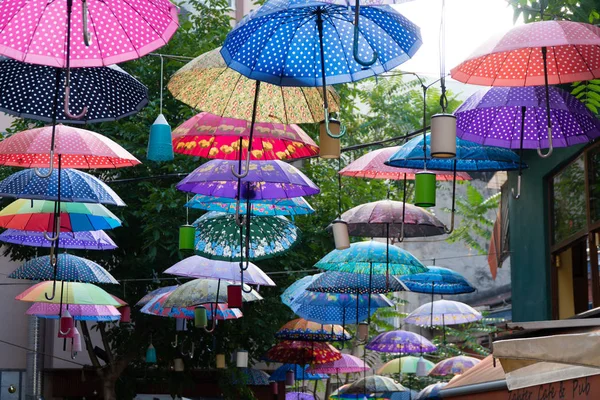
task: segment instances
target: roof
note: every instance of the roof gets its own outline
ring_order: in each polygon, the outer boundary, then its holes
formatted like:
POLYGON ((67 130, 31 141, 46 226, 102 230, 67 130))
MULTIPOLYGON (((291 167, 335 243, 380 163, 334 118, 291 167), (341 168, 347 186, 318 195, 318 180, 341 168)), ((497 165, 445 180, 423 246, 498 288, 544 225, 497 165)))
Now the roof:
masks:
POLYGON ((495 381, 504 380, 505 376, 504 372, 499 362, 496 362, 494 367, 493 357, 490 355, 484 359, 479 363, 465 372, 464 374, 456 376, 442 390, 459 387, 472 385, 495 381))

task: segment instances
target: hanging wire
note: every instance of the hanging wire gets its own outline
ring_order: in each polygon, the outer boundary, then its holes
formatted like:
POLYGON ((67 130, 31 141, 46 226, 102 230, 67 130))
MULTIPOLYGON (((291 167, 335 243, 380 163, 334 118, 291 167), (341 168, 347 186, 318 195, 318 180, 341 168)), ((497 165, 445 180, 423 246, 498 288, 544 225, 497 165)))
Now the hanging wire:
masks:
MULTIPOLYGON (((186 206, 185 208, 186 210, 186 225, 189 225, 189 207, 186 206)), ((186 204, 189 203, 189 193, 186 193, 186 204)))
POLYGON ((446 94, 446 89, 445 80, 446 76, 445 55, 445 51, 446 47, 445 42, 445 0, 442 0, 441 13, 440 27, 439 36, 439 44, 440 66, 440 75, 441 93, 439 102, 442 109, 442 113, 446 113, 448 102, 446 94))
POLYGON ((163 55, 160 55, 161 68, 160 71, 160 114, 162 114, 163 104, 163 96, 164 76, 164 60, 163 55))

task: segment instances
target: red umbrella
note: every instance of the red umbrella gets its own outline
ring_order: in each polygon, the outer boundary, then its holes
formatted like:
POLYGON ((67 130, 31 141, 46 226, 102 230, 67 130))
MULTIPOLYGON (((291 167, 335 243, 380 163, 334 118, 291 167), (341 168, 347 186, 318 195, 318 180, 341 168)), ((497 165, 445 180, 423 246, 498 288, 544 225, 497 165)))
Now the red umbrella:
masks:
POLYGON ((298 341, 282 341, 273 347, 267 352, 266 359, 270 361, 293 364, 298 364, 302 365, 309 364, 322 364, 338 360, 342 358, 341 353, 328 343, 322 342, 298 341))

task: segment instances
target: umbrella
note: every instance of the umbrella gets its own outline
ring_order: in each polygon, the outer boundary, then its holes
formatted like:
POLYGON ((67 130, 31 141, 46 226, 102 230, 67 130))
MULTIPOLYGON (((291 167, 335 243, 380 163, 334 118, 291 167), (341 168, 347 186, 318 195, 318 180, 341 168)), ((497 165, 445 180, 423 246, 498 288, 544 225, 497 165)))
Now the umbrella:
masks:
POLYGON ((426 272, 397 278, 404 283, 410 291, 420 293, 428 293, 446 295, 470 293, 476 290, 462 275, 450 269, 436 266, 428 266, 426 272))
POLYGON ((397 278, 393 277, 389 279, 382 275, 374 275, 370 277, 366 274, 358 274, 346 272, 329 271, 324 273, 314 275, 315 279, 306 287, 306 290, 315 292, 361 294, 399 292, 407 289, 397 278))
POLYGON ((163 294, 172 292, 174 289, 178 287, 178 285, 174 285, 172 286, 162 287, 154 290, 148 293, 139 300, 135 305, 139 307, 143 307, 144 306, 149 302, 161 295, 163 294))
POLYGON ((436 364, 433 369, 429 372, 429 376, 442 376, 451 375, 462 374, 472 367, 478 364, 480 360, 476 358, 467 356, 456 356, 441 361, 436 364))
POLYGON ((435 345, 421 335, 409 331, 399 330, 384 332, 380 334, 373 339, 366 345, 366 349, 384 353, 392 353, 408 354, 436 352, 437 348, 435 345))
POLYGON ((351 335, 340 325, 325 325, 310 321, 305 320, 300 318, 300 319, 291 320, 282 326, 275 334, 275 338, 282 340, 294 340, 317 341, 343 341, 351 339, 351 335))
POLYGON ((388 272, 393 275, 405 275, 418 273, 426 271, 425 267, 410 253, 396 246, 390 246, 388 251, 386 244, 374 241, 366 241, 351 244, 350 248, 343 250, 333 250, 316 263, 314 267, 322 270, 348 272, 370 274, 385 274, 388 272))
POLYGON ((43 256, 32 259, 26 262, 21 266, 12 272, 8 277, 14 279, 43 280, 56 280, 74 282, 107 283, 118 284, 118 282, 105 268, 90 260, 69 254, 64 253, 57 255, 57 264, 56 268, 52 265, 50 256, 43 256))
MULTIPOLYGON (((207 303, 227 303, 227 288, 231 283, 223 280, 207 279, 196 279, 185 283, 176 288, 167 298, 163 305, 165 307, 185 307, 194 306, 207 303)), ((247 287, 242 291, 242 298, 244 302, 249 302, 263 299, 257 292, 247 287)))
POLYGON ((357 357, 349 354, 342 353, 342 358, 333 362, 322 364, 316 366, 312 366, 307 372, 316 373, 340 374, 361 372, 368 371, 370 368, 364 361, 357 357))
POLYGON ((117 321, 121 318, 121 314, 115 306, 107 305, 83 305, 71 304, 69 305, 63 304, 62 307, 58 304, 44 303, 34 303, 26 312, 27 315, 34 315, 41 318, 50 319, 58 319, 59 315, 63 315, 65 311, 68 311, 75 320, 86 321, 94 321, 98 322, 117 321))
POLYGON ((231 383, 237 385, 241 383, 245 385, 254 386, 267 386, 270 384, 269 381, 270 380, 269 375, 265 372, 261 370, 252 368, 241 368, 240 370, 242 377, 242 382, 239 381, 236 375, 232 373, 231 379, 231 383))
MULTIPOLYGON (((254 216, 294 215, 305 215, 314 213, 314 209, 310 205, 304 198, 300 197, 286 199, 272 199, 250 200, 250 214, 254 216)), ((228 198, 201 195, 197 194, 185 205, 187 207, 211 211, 223 212, 231 214, 236 213, 237 200, 228 198)), ((247 214, 246 202, 239 203, 239 213, 243 214, 247 214)))
MULTIPOLYGON (((0 211, 0 227, 13 229, 43 232, 54 232, 54 217, 55 201, 18 199, 0 211)), ((111 229, 121 226, 121 221, 103 205, 91 203, 60 203, 60 232, 75 232, 111 229)))
MULTIPOLYGON (((61 201, 70 202, 95 203, 109 204, 119 206, 125 205, 121 198, 106 184, 92 175, 73 169, 62 169, 60 173, 61 179, 61 191, 60 195, 61 201)), ((4 197, 41 200, 58 200, 58 170, 53 170, 48 178, 39 177, 33 169, 25 169, 12 174, 0 182, 0 196, 4 197)), ((47 172, 42 169, 42 174, 47 172)))
MULTIPOLYGON (((240 232, 235 215, 212 212, 208 212, 193 223, 196 228, 196 236, 195 245, 196 253, 210 259, 229 261, 240 261, 242 253, 246 249, 240 249, 240 232)), ((249 260, 259 260, 274 257, 290 250, 299 239, 301 233, 295 226, 284 217, 278 216, 276 217, 255 217, 250 220, 251 239, 249 253, 249 260)), ((241 242, 245 244, 245 234, 243 234, 241 242)))
MULTIPOLYGON (((168 84, 168 88, 175 98, 194 108, 217 115, 247 121, 252 119, 256 82, 227 67, 220 53, 221 47, 200 55, 192 60, 173 75, 168 84)), ((256 104, 256 121, 279 124, 310 123, 319 123, 323 118, 322 111, 323 99, 320 90, 315 88, 283 87, 263 83, 256 104)), ((331 111, 339 111, 339 97, 332 87, 328 87, 328 97, 331 102, 331 111)))
POLYGON ((341 358, 341 353, 328 343, 322 342, 295 341, 282 341, 270 349, 267 353, 265 358, 269 361, 276 362, 305 365, 306 363, 315 364, 321 364, 337 360, 341 358))
POLYGON ((401 392, 408 391, 408 389, 390 378, 377 375, 371 375, 358 380, 353 383, 343 391, 343 395, 362 394, 366 393, 373 394, 380 394, 386 392, 401 392))
POLYGON ((300 392, 287 392, 285 395, 285 400, 315 400, 315 396, 314 395, 310 393, 300 392))
MULTIPOLYGON (((166 274, 195 278, 223 279, 233 282, 241 282, 241 274, 238 263, 224 261, 212 260, 195 255, 193 255, 175 264, 163 272, 166 274)), ((244 282, 247 284, 267 286, 277 286, 259 267, 254 264, 248 262, 248 266, 244 273, 244 282)))
POLYGON ((40 302, 58 304, 102 305, 120 306, 120 304, 115 298, 99 287, 89 283, 69 282, 61 282, 56 288, 56 295, 49 300, 48 295, 55 292, 53 286, 56 281, 45 281, 34 285, 15 297, 16 300, 35 303, 40 302))
POLYGON ((80 119, 72 119, 64 114, 64 97, 66 70, 58 68, 25 63, 10 59, 0 57, 0 111, 22 118, 28 118, 52 123, 54 99, 58 99, 56 110, 56 121, 62 123, 81 124, 112 121, 132 115, 140 111, 148 102, 148 88, 117 66, 93 68, 79 68, 71 70, 70 99, 70 109, 78 115, 87 105, 87 113, 80 119))
POLYGON ((275 370, 271 375, 269 379, 270 381, 279 382, 284 382, 286 379, 286 375, 288 371, 293 371, 295 380, 301 381, 310 380, 320 380, 329 378, 327 375, 319 373, 313 373, 309 372, 309 365, 302 366, 297 364, 285 364, 275 370))
MULTIPOLYGON (((223 117, 203 112, 191 118, 178 127, 173 132, 173 148, 175 152, 198 157, 234 160, 238 159, 239 141, 242 137, 242 147, 247 150, 241 154, 245 159, 247 155, 249 130, 249 121, 223 117)), ((286 125, 279 123, 259 123, 255 124, 255 139, 252 144, 252 158, 259 160, 281 160, 296 159, 315 156, 319 154, 319 148, 313 140, 298 125, 286 125)))
MULTIPOLYGON (((416 374, 417 368, 417 364, 420 358, 415 356, 406 356, 394 359, 386 363, 376 371, 378 375, 387 375, 398 374, 399 371, 405 374, 416 374)), ((434 367, 434 363, 428 360, 423 359, 425 363, 427 372, 434 367)))
POLYGON ((444 388, 448 383, 446 382, 437 382, 439 383, 432 384, 427 386, 417 394, 416 400, 437 400, 442 398, 439 395, 440 390, 444 388))
POLYGON ((348 383, 341 386, 330 395, 330 399, 350 399, 361 400, 365 399, 366 400, 367 398, 364 394, 346 395, 344 393, 347 388, 351 386, 351 383, 348 383))
POLYGON ((35 167, 52 169, 60 154, 62 168, 92 169, 99 168, 117 168, 135 166, 141 162, 115 142, 108 138, 95 132, 63 125, 56 125, 54 150, 50 152, 53 127, 37 128, 19 132, 14 134, 0 142, 0 165, 30 168, 35 167), (49 153, 55 156, 50 158, 49 153))
POLYGON ((241 193, 238 193, 238 179, 233 173, 237 165, 237 161, 223 160, 211 160, 196 169, 175 186, 180 190, 193 193, 219 197, 247 199, 275 199, 290 198, 318 194, 320 189, 299 170, 290 164, 278 160, 266 161, 254 161, 250 163, 248 175, 242 178, 241 193))
MULTIPOLYGON (((195 319, 195 308, 198 306, 180 307, 166 307, 162 306, 171 293, 167 293, 160 296, 151 301, 141 308, 140 312, 151 315, 173 318, 191 319, 195 319)), ((238 308, 229 308, 227 304, 219 303, 206 303, 198 305, 207 309, 207 317, 209 320, 213 319, 213 315, 217 320, 225 320, 238 319, 243 317, 243 313, 238 308)))
MULTIPOLYGON (((404 180, 402 179, 415 180, 415 172, 413 169, 392 167, 384 164, 388 159, 399 150, 401 146, 394 146, 371 151, 350 163, 339 172, 341 175, 345 176, 375 179, 404 180)), ((440 181, 453 181, 453 175, 442 171, 430 171, 436 174, 436 179, 440 181)), ((472 178, 465 172, 457 172, 456 177, 458 181, 470 180, 472 178)))
MULTIPOLYGON (((95 250, 112 250, 118 247, 111 238, 104 232, 100 230, 98 231, 68 232, 61 232, 59 235, 59 248, 68 249, 95 250)), ((44 232, 29 231, 25 231, 13 229, 6 229, 0 236, 0 241, 7 243, 37 247, 50 247, 55 244, 44 237, 44 232)))
POLYGON ((422 305, 408 315, 404 320, 404 322, 417 325, 426 326, 452 325, 461 324, 477 321, 482 319, 482 314, 466 304, 460 302, 447 300, 438 300, 433 302, 427 303, 422 305))

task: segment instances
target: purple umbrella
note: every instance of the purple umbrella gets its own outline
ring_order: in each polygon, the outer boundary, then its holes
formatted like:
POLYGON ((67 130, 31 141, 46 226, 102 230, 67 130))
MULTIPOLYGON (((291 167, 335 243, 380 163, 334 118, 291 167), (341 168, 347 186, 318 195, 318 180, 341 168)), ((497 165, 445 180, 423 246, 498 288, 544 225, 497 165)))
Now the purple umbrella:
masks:
MULTIPOLYGON (((491 87, 478 92, 469 97, 459 108, 455 114, 457 118, 457 136, 463 139, 486 145, 517 149, 525 149, 537 149, 549 147, 545 88, 541 86, 530 86, 528 87, 491 87)), ((560 88, 549 87, 550 103, 550 116, 552 124, 552 146, 563 147, 590 142, 600 136, 600 121, 575 97, 560 88)), ((518 192, 520 192, 521 171, 519 170, 518 192)))
MULTIPOLYGON (((105 250, 111 250, 118 247, 111 238, 103 231, 97 231, 67 232, 60 232, 59 243, 59 247, 65 249, 105 250)), ((48 241, 44 236, 45 232, 29 231, 24 231, 12 229, 8 229, 0 235, 0 241, 13 244, 40 247, 51 247, 55 242, 48 241)))
POLYGON ((287 400, 315 400, 315 398, 313 394, 300 392, 287 392, 285 398, 287 400))
POLYGON ((367 349, 379 352, 388 353, 419 354, 433 352, 437 350, 437 347, 427 339, 420 335, 412 332, 401 330, 394 331, 386 332, 380 334, 369 343, 366 346, 367 349))

